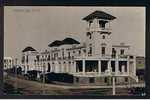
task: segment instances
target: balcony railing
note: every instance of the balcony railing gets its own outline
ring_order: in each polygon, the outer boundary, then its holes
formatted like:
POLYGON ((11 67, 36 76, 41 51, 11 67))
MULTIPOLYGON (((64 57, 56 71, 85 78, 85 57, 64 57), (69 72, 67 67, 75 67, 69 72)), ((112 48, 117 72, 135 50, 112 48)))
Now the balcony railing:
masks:
POLYGON ((119 58, 127 58, 129 56, 125 55, 118 55, 119 58))
POLYGON ((128 55, 116 55, 111 55, 112 58, 117 58, 117 57, 118 56, 118 58, 121 58, 127 59, 128 57, 128 55))
POLYGON ((102 55, 102 57, 109 58, 111 58, 111 55, 102 55))
POLYGON ((74 59, 74 56, 69 56, 71 57, 60 57, 52 58, 49 60, 70 60, 74 59))
POLYGON ((77 72, 73 73, 73 75, 78 76, 88 76, 86 77, 90 76, 94 76, 92 77, 97 76, 128 76, 130 75, 126 72, 121 72, 115 73, 117 72, 110 72, 106 71, 104 72, 84 72, 86 73, 81 72, 77 72))
POLYGON ((98 31, 107 32, 111 32, 111 29, 109 28, 105 28, 95 27, 97 28, 93 27, 88 28, 85 30, 89 31, 96 31, 94 30, 98 31))

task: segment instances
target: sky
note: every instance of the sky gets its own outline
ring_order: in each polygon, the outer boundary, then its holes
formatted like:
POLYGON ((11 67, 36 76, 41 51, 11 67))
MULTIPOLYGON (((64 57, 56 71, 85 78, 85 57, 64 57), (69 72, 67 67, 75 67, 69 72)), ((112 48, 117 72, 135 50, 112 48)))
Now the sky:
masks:
POLYGON ((113 20, 111 24, 112 34, 112 43, 115 44, 121 44, 119 43, 123 42, 126 44, 131 46, 130 50, 133 55, 141 56, 145 56, 145 7, 101 7, 91 7, 93 6, 87 7, 82 7, 78 6, 74 7, 68 6, 44 6, 46 7, 38 6, 5 6, 4 9, 4 56, 15 58, 21 58, 21 52, 25 47, 30 46, 31 46, 40 52, 44 51, 45 49, 49 49, 48 44, 49 44, 55 40, 61 40, 65 38, 66 37, 71 37, 81 42, 85 41, 87 22, 81 19, 83 18, 96 10, 98 10, 103 11, 116 17, 117 19, 113 20))

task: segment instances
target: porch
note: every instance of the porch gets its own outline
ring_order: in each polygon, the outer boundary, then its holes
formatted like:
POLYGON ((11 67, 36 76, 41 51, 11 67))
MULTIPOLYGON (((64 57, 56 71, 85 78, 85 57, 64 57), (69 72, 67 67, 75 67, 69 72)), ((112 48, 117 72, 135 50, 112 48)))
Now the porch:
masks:
POLYGON ((83 77, 83 76, 86 77, 98 77, 102 76, 100 77, 113 76, 129 76, 129 61, 125 60, 120 60, 104 59, 81 59, 83 60, 79 59, 81 60, 75 60, 74 67, 74 72, 72 73, 74 76, 83 77))

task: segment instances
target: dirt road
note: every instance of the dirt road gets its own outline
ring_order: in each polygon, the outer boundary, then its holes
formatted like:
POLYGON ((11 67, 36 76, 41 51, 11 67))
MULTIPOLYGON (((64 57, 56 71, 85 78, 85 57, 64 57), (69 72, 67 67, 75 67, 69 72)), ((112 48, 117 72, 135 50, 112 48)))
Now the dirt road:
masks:
MULTIPOLYGON (((66 86, 62 85, 48 84, 44 84, 39 82, 27 80, 22 79, 13 77, 11 76, 7 76, 4 81, 9 84, 10 84, 21 91, 22 94, 29 95, 39 94, 42 95, 43 94, 48 95, 46 94, 51 95, 67 95, 65 94, 70 95, 111 95, 112 93, 112 91, 111 86, 97 87, 99 86, 93 86, 93 88, 90 86, 66 86), (91 88, 88 88, 89 87, 91 88)), ((128 88, 121 87, 119 86, 120 87, 116 89, 117 91, 115 92, 119 95, 128 95, 128 88)))

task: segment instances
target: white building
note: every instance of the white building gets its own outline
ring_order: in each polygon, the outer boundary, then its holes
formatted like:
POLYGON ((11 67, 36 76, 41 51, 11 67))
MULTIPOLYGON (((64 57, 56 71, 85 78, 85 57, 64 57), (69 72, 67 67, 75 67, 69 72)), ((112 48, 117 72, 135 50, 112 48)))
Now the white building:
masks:
POLYGON ((116 17, 101 11, 96 11, 82 19, 87 22, 87 32, 85 33, 86 37, 86 39, 85 43, 81 43, 76 40, 72 38, 68 37, 63 40, 57 40, 49 44, 50 49, 45 51, 41 53, 39 53, 34 49, 31 47, 27 47, 23 52, 23 56, 22 65, 25 71, 25 73, 30 70, 36 70, 47 73, 53 72, 56 73, 66 73, 70 74, 74 76, 74 82, 72 83, 79 84, 103 84, 107 83, 107 78, 113 76, 117 77, 115 82, 126 82, 130 79, 138 81, 137 77, 136 76, 136 60, 134 55, 129 54, 130 46, 123 43, 119 43, 118 45, 113 45, 111 41, 112 34, 111 29, 111 22, 116 19, 116 17))
POLYGON ((24 73, 27 73, 27 71, 32 70, 36 70, 35 61, 37 58, 35 57, 37 57, 39 53, 34 49, 32 47, 29 47, 25 48, 22 52, 22 61, 21 59, 22 65, 22 71, 24 71, 24 73))
POLYGON ((9 69, 13 67, 13 59, 10 57, 4 57, 4 70, 9 69))

